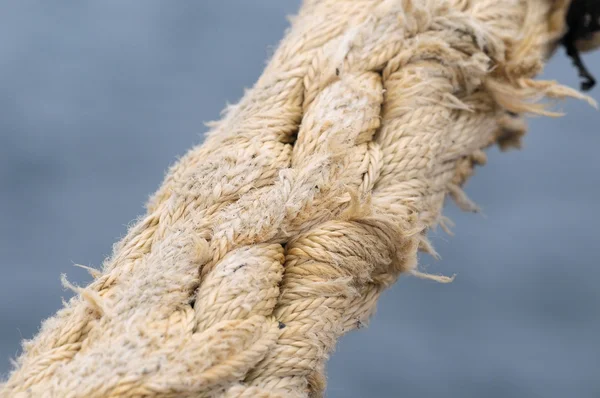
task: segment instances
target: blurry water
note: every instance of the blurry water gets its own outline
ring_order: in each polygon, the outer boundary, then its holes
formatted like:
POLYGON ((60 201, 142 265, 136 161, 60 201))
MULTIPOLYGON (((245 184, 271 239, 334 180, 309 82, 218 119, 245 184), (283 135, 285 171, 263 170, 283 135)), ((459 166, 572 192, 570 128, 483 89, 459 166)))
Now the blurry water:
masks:
MULTIPOLYGON (((81 285, 91 280, 83 270, 72 267, 73 262, 98 266, 131 220, 142 213, 147 196, 158 187, 169 164, 201 139, 205 121, 217 119, 226 102, 235 102, 260 74, 266 59, 288 26, 284 17, 296 10, 300 0, 208 1, 131 1, 105 0, 101 2, 4 2, 0 19, 0 244, 0 373, 9 371, 8 358, 18 354, 20 338, 31 338, 41 321, 59 309, 61 297, 71 296, 59 285, 60 272, 81 285)), ((533 119, 524 150, 503 154, 491 149, 489 162, 467 185, 467 192, 483 209, 486 217, 462 213, 450 204, 446 212, 457 224, 454 237, 437 234, 433 241, 444 259, 421 258, 428 271, 459 275, 453 284, 443 285, 406 277, 384 295, 370 327, 344 337, 329 365, 328 397, 600 397, 600 292, 596 285, 600 277, 597 228, 600 160, 596 155, 600 146, 599 113, 581 103, 570 100, 562 105, 568 116, 559 120, 533 119)), ((546 76, 576 87, 578 77, 561 51, 547 68, 546 76)), ((600 55, 586 55, 585 62, 600 76, 600 55)))

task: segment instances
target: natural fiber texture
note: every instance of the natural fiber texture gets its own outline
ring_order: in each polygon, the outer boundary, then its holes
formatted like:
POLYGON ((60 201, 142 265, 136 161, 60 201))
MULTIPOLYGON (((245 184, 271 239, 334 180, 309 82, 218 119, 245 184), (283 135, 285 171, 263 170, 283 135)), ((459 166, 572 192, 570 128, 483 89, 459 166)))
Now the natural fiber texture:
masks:
MULTIPOLYGON (((294 397, 319 396, 325 388, 324 364, 339 336, 366 323, 380 295, 403 271, 428 277, 416 270, 417 249, 433 251, 425 236, 430 228, 443 223, 441 209, 447 193, 465 210, 476 209, 460 188, 476 166, 485 162, 484 148, 496 142, 503 147, 517 144, 525 126, 517 113, 551 114, 535 102, 543 98, 581 97, 577 92, 550 82, 532 81, 564 30, 563 21, 568 1, 536 0, 307 0, 257 84, 212 127, 204 143, 178 161, 148 205, 148 212, 117 245, 101 271, 92 270, 95 280, 85 288, 71 287, 79 293, 52 318, 45 321, 39 335, 24 344, 24 352, 0 393, 2 397, 50 396, 55 397, 294 397)), ((428 276, 443 282, 449 278, 428 276)))

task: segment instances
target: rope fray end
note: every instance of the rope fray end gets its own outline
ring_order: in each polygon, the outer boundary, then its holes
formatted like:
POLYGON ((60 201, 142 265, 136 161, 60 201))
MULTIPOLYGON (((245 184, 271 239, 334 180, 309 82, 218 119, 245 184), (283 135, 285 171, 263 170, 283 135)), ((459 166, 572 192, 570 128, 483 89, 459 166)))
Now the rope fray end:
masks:
POLYGON ((92 267, 87 266, 80 264, 73 264, 73 266, 78 267, 84 269, 95 279, 102 275, 101 271, 98 270, 92 267))
POLYGON ((436 260, 441 260, 441 256, 439 254, 435 249, 432 244, 427 237, 428 236, 420 236, 419 239, 419 250, 430 255, 431 256, 436 260))
POLYGON ((80 295, 89 305, 90 307, 101 315, 105 316, 108 312, 102 302, 102 297, 98 293, 86 288, 82 288, 78 286, 71 284, 67 279, 66 274, 61 274, 61 282, 64 288, 71 290, 75 293, 80 295))
POLYGON ((345 194, 343 199, 339 202, 344 203, 348 203, 348 207, 342 211, 339 217, 343 220, 349 221, 371 216, 372 214, 372 198, 370 194, 362 197, 356 189, 350 188, 345 194))
POLYGON ((439 226, 446 234, 450 236, 454 236, 454 232, 450 229, 455 226, 455 224, 451 219, 446 216, 442 215, 440 215, 438 219, 436 224, 434 224, 434 227, 439 226))
MULTIPOLYGON (((441 283, 449 283, 453 281, 456 275, 456 273, 450 277, 442 275, 436 275, 423 272, 419 271, 416 265, 412 269, 408 270, 410 274, 421 279, 426 279, 435 281, 441 283)), ((433 257, 438 261, 441 257, 435 250, 432 245, 427 236, 423 235, 419 237, 419 250, 423 252, 427 253, 433 257)))
POLYGON ((456 274, 454 274, 450 277, 441 275, 430 274, 419 271, 415 269, 409 271, 410 274, 418 278, 423 279, 432 280, 441 283, 449 283, 453 282, 456 276, 456 274))
POLYGON ((585 101, 591 106, 598 110, 598 104, 593 98, 578 91, 553 81, 538 81, 530 79, 519 79, 511 85, 506 84, 496 79, 487 79, 484 86, 498 105, 507 110, 517 114, 526 113, 534 115, 553 117, 559 117, 564 116, 564 113, 551 111, 547 110, 548 104, 539 103, 539 101, 545 98, 563 100, 567 98, 572 98, 585 101))

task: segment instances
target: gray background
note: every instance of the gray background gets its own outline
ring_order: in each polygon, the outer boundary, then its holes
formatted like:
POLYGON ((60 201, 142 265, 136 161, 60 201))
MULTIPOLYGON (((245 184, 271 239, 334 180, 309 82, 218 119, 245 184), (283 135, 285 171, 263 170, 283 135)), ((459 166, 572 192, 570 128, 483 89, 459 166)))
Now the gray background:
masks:
MULTIPOLYGON (((259 75, 267 57, 287 26, 286 15, 296 11, 300 0, 208 1, 133 1, 105 0, 94 2, 2 2, 0 17, 0 214, 0 373, 7 374, 10 358, 18 354, 20 338, 33 336, 41 321, 59 309, 61 297, 71 297, 59 284, 60 272, 81 285, 91 279, 84 270, 72 267, 73 262, 98 266, 131 220, 143 212, 143 202, 159 186, 168 165, 201 139, 205 121, 217 119, 227 100, 234 103, 259 75)), ((434 241, 443 258, 439 263, 423 256, 422 262, 431 272, 459 275, 450 286, 406 277, 384 295, 370 327, 344 337, 329 364, 329 397, 600 397, 600 304, 597 227, 600 159, 596 156, 600 144, 599 113, 582 103, 570 100, 559 106, 569 114, 561 119, 532 118, 524 150, 502 154, 492 148, 489 163, 467 184, 467 192, 484 209, 485 217, 460 212, 451 203, 445 212, 456 222, 455 238, 436 233, 434 241)), ((561 50, 548 66, 545 76, 576 87, 578 77, 561 50)), ((600 55, 585 55, 588 66, 600 76, 600 55)), ((591 93, 598 99, 600 87, 591 93)))

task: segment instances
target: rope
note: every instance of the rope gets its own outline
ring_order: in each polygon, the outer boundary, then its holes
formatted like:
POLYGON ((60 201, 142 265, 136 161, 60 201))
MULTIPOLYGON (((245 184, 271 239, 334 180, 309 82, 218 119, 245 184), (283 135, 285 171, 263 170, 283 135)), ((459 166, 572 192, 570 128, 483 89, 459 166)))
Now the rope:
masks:
POLYGON ((478 210, 460 188, 476 167, 485 163, 484 149, 496 142, 503 147, 516 146, 525 129, 521 115, 529 113, 555 115, 537 102, 543 98, 584 97, 577 92, 551 82, 533 80, 564 30, 563 22, 568 0, 307 0, 257 83, 211 127, 204 143, 192 149, 171 168, 164 182, 148 203, 148 211, 117 245, 101 271, 91 270, 95 280, 85 288, 70 286, 78 293, 53 317, 45 321, 37 337, 23 343, 24 350, 7 382, 0 387, 1 397, 319 397, 325 389, 324 366, 339 336, 366 324, 381 293, 405 272, 447 283, 451 278, 420 273, 415 266, 418 249, 434 253, 426 232, 438 225, 447 228, 440 210, 448 194, 465 210, 478 210))

